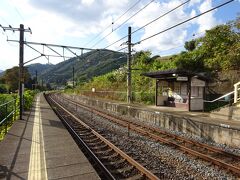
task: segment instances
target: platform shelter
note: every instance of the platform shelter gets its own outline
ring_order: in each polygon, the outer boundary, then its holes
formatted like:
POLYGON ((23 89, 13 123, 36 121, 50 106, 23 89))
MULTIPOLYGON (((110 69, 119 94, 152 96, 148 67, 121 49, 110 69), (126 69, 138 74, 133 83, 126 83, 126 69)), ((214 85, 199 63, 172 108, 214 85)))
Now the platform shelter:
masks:
POLYGON ((200 111, 204 109, 204 100, 203 102, 207 78, 205 76, 192 72, 186 70, 176 69, 172 69, 168 70, 160 71, 144 73, 142 75, 152 78, 156 79, 156 83, 155 102, 156 106, 166 106, 179 108, 183 108, 189 111, 200 111))

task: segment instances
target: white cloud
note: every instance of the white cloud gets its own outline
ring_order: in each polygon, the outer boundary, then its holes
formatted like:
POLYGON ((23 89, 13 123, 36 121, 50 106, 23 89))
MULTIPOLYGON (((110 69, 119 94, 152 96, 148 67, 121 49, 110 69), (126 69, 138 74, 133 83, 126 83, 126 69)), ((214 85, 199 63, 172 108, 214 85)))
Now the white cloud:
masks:
POLYGON ((200 3, 203 1, 201 0, 191 0, 189 4, 190 7, 200 3))
MULTIPOLYGON (((8 12, 16 7, 24 18, 24 24, 26 28, 30 26, 34 34, 30 35, 25 33, 27 40, 31 41, 78 46, 83 46, 97 35, 108 27, 114 21, 113 27, 111 26, 92 42, 88 44, 89 47, 108 34, 112 29, 117 27, 132 15, 147 4, 150 0, 143 0, 129 12, 116 22, 117 18, 137 1, 125 0, 118 1, 108 0, 61 0, 61 4, 58 0, 21 0, 21 2, 18 0, 1 0, 9 3, 9 9, 0 9, 0 15, 4 15, 5 19, 13 25, 18 27, 20 23, 17 13, 13 14, 8 12)), ((218 23, 213 11, 195 20, 154 37, 134 47, 136 50, 148 49, 156 53, 169 49, 183 45, 187 38, 192 25, 199 27, 199 32, 212 27, 218 23)), ((153 23, 142 30, 132 35, 133 42, 143 39, 172 26, 212 7, 212 0, 205 1, 201 0, 192 0, 189 4, 184 6, 153 23)), ((103 48, 127 34, 127 27, 132 26, 133 31, 182 3, 182 0, 173 0, 171 1, 155 1, 133 18, 123 27, 107 36, 105 40, 94 47, 96 48, 103 48)), ((1 39, 0 48, 3 53, 0 58, 1 64, 1 69, 18 64, 18 48, 15 48, 14 53, 11 53, 13 48, 4 40, 5 36, 0 35, 1 39), (9 60, 6 64, 1 62, 9 59, 14 59, 14 61, 9 60)), ((26 60, 32 58, 37 55, 31 50, 26 48, 25 54, 26 60)), ((109 48, 117 50, 125 46, 118 46, 127 39, 125 39, 109 48)), ((15 37, 8 33, 10 38, 17 39, 19 36, 15 37)), ((46 63, 45 59, 41 62, 46 63)))
MULTIPOLYGON (((204 15, 199 17, 196 21, 198 23, 199 27, 198 31, 199 33, 204 32, 204 31, 209 29, 217 25, 218 23, 215 17, 214 18, 214 14, 216 10, 211 12, 210 12, 204 15)), ((207 0, 209 1, 205 1, 200 5, 199 9, 200 13, 202 13, 206 11, 207 10, 211 9, 213 7, 212 4, 212 0, 207 0)))
POLYGON ((87 5, 85 6, 89 6, 93 4, 95 0, 82 0, 82 4, 87 5))
MULTIPOLYGON (((161 51, 169 49, 180 45, 183 44, 186 38, 187 34, 187 30, 186 30, 189 26, 189 24, 185 24, 187 25, 182 25, 178 27, 163 33, 141 43, 141 44, 136 46, 136 49, 139 50, 144 49, 148 49, 153 51, 153 53, 159 53, 159 51, 161 51)), ((143 35, 141 36, 141 40, 142 40, 152 35, 162 31, 188 18, 188 17, 193 15, 193 12, 188 13, 184 11, 184 10, 183 6, 177 10, 158 20, 153 23, 145 28, 144 31, 143 35)), ((139 15, 133 23, 134 27, 138 28, 157 17, 174 8, 179 5, 182 1, 172 1, 168 3, 161 3, 157 2, 153 4, 152 4, 151 8, 147 9, 146 10, 143 14, 139 15), (144 22, 140 20, 144 18, 144 22), (155 15, 155 17, 152 16, 155 15)))

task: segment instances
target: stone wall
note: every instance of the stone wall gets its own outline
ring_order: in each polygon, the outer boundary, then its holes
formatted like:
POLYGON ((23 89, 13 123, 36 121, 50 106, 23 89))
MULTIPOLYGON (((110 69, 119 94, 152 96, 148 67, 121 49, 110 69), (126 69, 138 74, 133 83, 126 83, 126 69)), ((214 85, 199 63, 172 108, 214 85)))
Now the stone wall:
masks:
POLYGON ((225 144, 236 147, 240 147, 240 129, 234 129, 227 126, 222 126, 200 122, 192 119, 190 117, 186 117, 163 112, 157 111, 150 109, 146 109, 139 107, 130 106, 127 104, 119 104, 100 100, 92 99, 88 97, 72 95, 68 95, 64 94, 65 97, 73 99, 78 101, 87 105, 96 107, 106 111, 120 115, 124 115, 132 117, 140 121, 162 127, 166 129, 187 133, 196 136, 219 143, 225 144))

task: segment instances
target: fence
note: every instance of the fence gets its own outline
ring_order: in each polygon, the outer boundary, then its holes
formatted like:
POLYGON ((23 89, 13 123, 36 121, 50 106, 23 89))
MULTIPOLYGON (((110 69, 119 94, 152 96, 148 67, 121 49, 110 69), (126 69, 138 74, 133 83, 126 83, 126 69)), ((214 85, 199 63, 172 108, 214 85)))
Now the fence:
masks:
POLYGON ((240 101, 240 82, 239 82, 235 84, 234 85, 234 103, 236 103, 240 101))
MULTIPOLYGON (((80 94, 92 97, 96 97, 108 99, 120 101, 127 101, 127 92, 125 91, 94 91, 83 90, 79 90, 78 93, 80 93, 80 94)), ((154 104, 155 100, 155 92, 139 92, 133 91, 132 94, 132 101, 135 102, 139 103, 154 104)))
POLYGON ((234 85, 234 91, 227 93, 226 94, 219 97, 215 99, 210 101, 208 100, 204 100, 205 106, 205 110, 207 111, 211 111, 218 108, 222 107, 226 105, 232 105, 232 103, 236 103, 240 101, 240 90, 239 85, 240 87, 240 82, 239 82, 235 84, 234 85))
POLYGON ((11 127, 11 126, 16 119, 17 117, 17 112, 18 110, 16 102, 17 99, 14 99, 12 100, 0 105, 0 136, 0 141, 7 132, 9 127, 11 127))

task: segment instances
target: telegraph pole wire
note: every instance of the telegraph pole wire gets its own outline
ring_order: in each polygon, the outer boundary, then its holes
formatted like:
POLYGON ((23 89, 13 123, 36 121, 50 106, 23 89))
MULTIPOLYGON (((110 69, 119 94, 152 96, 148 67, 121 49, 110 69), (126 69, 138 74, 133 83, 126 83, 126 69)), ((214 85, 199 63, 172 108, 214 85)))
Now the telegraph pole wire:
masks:
MULTIPOLYGON (((163 14, 149 22, 143 26, 132 32, 131 34, 133 34, 147 26, 160 19, 161 18, 162 18, 168 14, 176 10, 190 1, 191 0, 188 0, 184 2, 172 9, 163 14)), ((108 48, 113 45, 128 37, 128 35, 127 35, 123 37, 107 46, 104 48, 108 48)))
POLYGON ((132 9, 139 3, 140 3, 141 0, 139 0, 135 3, 121 15, 114 21, 112 19, 112 23, 108 26, 101 32, 98 34, 91 40, 85 44, 85 46, 92 42, 93 41, 102 34, 110 27, 112 27, 112 32, 113 30, 113 25, 127 13, 132 9))
POLYGON ((217 6, 208 10, 193 17, 183 21, 175 25, 161 31, 152 35, 141 40, 133 44, 134 45, 140 44, 142 42, 152 38, 156 36, 172 29, 177 27, 190 21, 203 15, 212 11, 228 4, 234 1, 235 0, 230 0, 217 6))
POLYGON ((13 27, 9 25, 9 27, 5 27, 1 25, 0 26, 3 30, 4 32, 7 31, 14 31, 12 32, 18 31, 20 32, 19 43, 19 87, 20 105, 20 114, 19 114, 21 121, 23 118, 22 119, 23 111, 23 99, 24 81, 24 48, 24 34, 25 32, 29 32, 32 33, 31 28, 25 29, 23 24, 20 24, 20 28, 13 28, 13 27))
POLYGON ((90 47, 93 48, 94 47, 102 41, 111 34, 115 31, 121 27, 123 26, 121 25, 123 25, 135 16, 147 7, 154 1, 156 0, 152 0, 142 8, 135 13, 131 16, 118 26, 112 31, 106 35, 98 41, 92 46, 90 47))

